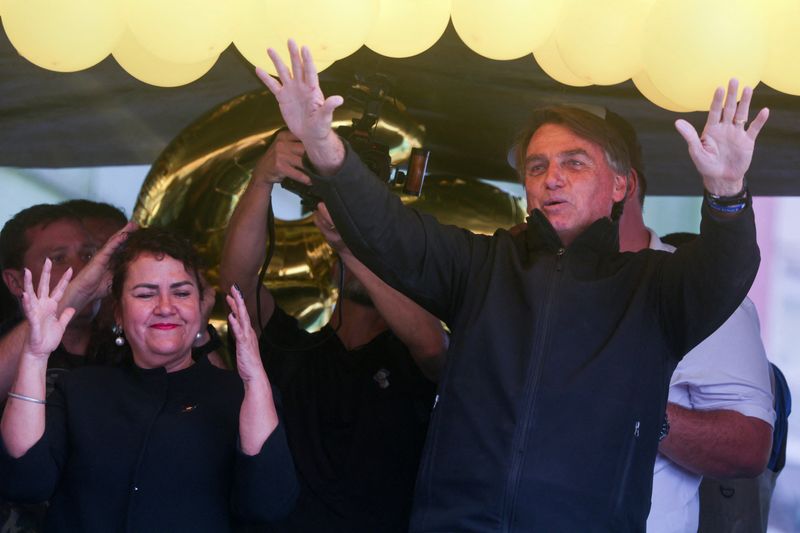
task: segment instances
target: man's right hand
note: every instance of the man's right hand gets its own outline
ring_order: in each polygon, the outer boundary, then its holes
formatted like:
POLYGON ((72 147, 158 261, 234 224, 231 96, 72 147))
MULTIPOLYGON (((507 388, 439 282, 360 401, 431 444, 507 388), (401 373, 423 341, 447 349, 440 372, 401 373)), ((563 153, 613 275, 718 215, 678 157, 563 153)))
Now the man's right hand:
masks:
POLYGON ((320 174, 327 175, 335 173, 343 163, 345 151, 342 142, 332 129, 333 111, 343 103, 343 97, 336 95, 325 98, 320 88, 317 72, 308 49, 304 46, 301 53, 293 39, 288 44, 291 66, 291 72, 272 48, 268 52, 279 75, 280 82, 260 68, 256 70, 257 75, 275 96, 280 108, 284 121, 291 132, 302 141, 311 162, 320 174))
POLYGON ((305 144, 322 141, 330 135, 335 135, 332 129, 333 110, 343 104, 343 97, 335 95, 325 99, 319 86, 318 75, 309 50, 303 46, 302 54, 293 40, 289 40, 288 44, 291 66, 291 72, 274 49, 269 48, 268 53, 278 73, 280 81, 276 80, 262 69, 258 68, 256 72, 259 77, 275 96, 279 104, 283 118, 289 129, 305 144))
POLYGON ((252 174, 252 180, 256 183, 270 186, 276 183, 280 183, 284 178, 288 177, 306 185, 311 185, 310 179, 303 170, 302 158, 305 151, 300 139, 288 130, 284 130, 279 132, 266 152, 257 162, 252 174))

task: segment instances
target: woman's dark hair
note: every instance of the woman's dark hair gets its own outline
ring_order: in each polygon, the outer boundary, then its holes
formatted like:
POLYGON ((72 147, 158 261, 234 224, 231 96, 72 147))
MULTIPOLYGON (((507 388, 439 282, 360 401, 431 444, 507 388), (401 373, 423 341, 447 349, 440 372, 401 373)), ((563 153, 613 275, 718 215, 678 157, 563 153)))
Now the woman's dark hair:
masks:
POLYGON ((121 244, 112 257, 110 267, 112 275, 112 282, 111 291, 114 302, 118 303, 121 299, 123 286, 126 279, 129 265, 142 254, 151 254, 159 260, 168 255, 183 264, 187 272, 194 276, 201 299, 203 295, 203 285, 200 274, 201 265, 200 258, 189 240, 169 229, 154 227, 137 229, 130 233, 125 242, 121 244))

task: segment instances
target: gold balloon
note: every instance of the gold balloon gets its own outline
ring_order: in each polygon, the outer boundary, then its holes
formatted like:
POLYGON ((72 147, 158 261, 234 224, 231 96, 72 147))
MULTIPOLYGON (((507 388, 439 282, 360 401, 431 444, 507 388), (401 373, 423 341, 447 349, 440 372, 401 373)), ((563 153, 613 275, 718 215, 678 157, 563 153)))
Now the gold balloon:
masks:
POLYGON ((664 109, 677 112, 688 112, 692 110, 675 103, 666 98, 653 84, 646 72, 642 71, 633 76, 632 81, 641 94, 652 103, 664 109))
POLYGON ((45 69, 62 72, 79 71, 93 66, 108 56, 121 37, 125 26, 123 0, 4 0, 2 22, 9 39, 17 51, 29 61, 45 69))
POLYGON ((421 53, 435 44, 444 32, 449 22, 451 5, 451 0, 381 0, 377 19, 365 43, 372 50, 385 56, 399 58, 409 57, 421 53))
POLYGON ((219 56, 231 44, 233 33, 233 3, 227 0, 127 0, 127 13, 129 30, 140 44, 154 55, 172 63, 183 63, 196 64, 219 56))
POLYGON ((558 47, 555 37, 551 36, 545 43, 534 51, 533 55, 537 63, 548 76, 561 83, 572 86, 579 87, 587 86, 591 85, 591 81, 574 73, 565 63, 558 47))
POLYGON ((623 82, 641 69, 641 42, 643 22, 650 7, 642 0, 567 0, 562 11, 554 35, 560 55, 565 65, 578 76, 598 85, 611 85, 623 82))
POLYGON ((378 15, 378 0, 348 0, 344 2, 334 2, 330 0, 238 0, 233 42, 241 54, 252 64, 269 70, 272 65, 265 51, 270 47, 286 58, 286 42, 291 38, 310 49, 318 68, 352 54, 362 46, 378 15))
POLYGON ((729 79, 736 76, 740 82, 740 89, 746 86, 755 86, 761 78, 766 60, 768 42, 766 14, 761 3, 750 0, 662 0, 655 3, 645 22, 643 44, 643 65, 654 85, 667 99, 691 110, 708 110, 715 87, 726 86, 729 79))
POLYGON ((543 44, 554 30, 559 10, 562 4, 561 0, 496 0, 492 2, 484 0, 452 0, 452 19, 454 27, 462 41, 475 52, 491 59, 504 60, 515 59, 527 55, 543 44))
POLYGON ((771 0, 765 4, 771 8, 769 34, 769 51, 762 81, 771 87, 779 91, 794 95, 800 95, 800 33, 798 26, 800 19, 800 2, 793 0, 771 0))
POLYGON ((210 70, 216 62, 217 56, 192 64, 169 62, 160 57, 153 54, 147 49, 143 47, 130 31, 127 31, 113 52, 113 56, 119 65, 131 75, 141 81, 155 86, 166 87, 174 87, 187 84, 198 79, 210 70))

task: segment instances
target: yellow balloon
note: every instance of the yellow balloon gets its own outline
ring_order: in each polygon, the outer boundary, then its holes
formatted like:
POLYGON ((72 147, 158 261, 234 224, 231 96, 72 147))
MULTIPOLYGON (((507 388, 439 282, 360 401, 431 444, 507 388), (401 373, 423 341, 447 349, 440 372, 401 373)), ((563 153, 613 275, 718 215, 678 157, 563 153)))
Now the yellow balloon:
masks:
POLYGON ((134 77, 148 84, 163 87, 174 87, 187 84, 198 79, 210 70, 217 60, 217 56, 194 64, 169 62, 160 57, 153 54, 139 43, 131 31, 126 31, 121 40, 113 52, 113 56, 119 65, 134 77))
POLYGON ((572 86, 581 87, 591 85, 591 81, 579 76, 572 71, 565 63, 558 48, 555 37, 551 36, 543 45, 535 50, 533 55, 537 63, 547 75, 561 83, 572 86))
POLYGON ((691 110, 675 103, 666 98, 654 85, 645 71, 641 71, 632 77, 632 81, 641 94, 651 102, 661 108, 676 112, 687 112, 691 110))
POLYGON ((233 16, 234 8, 231 0, 127 0, 128 28, 139 43, 153 54, 173 63, 197 63, 216 57, 230 45, 233 35, 233 16))
POLYGON ((796 0, 771 0, 767 3, 772 8, 769 31, 769 51, 762 81, 776 90, 793 95, 800 95, 800 33, 798 25, 800 18, 800 3, 796 0))
POLYGON ((362 46, 378 14, 378 0, 349 0, 342 2, 327 0, 238 0, 233 42, 240 53, 251 63, 269 70, 271 63, 266 53, 268 47, 273 48, 287 60, 286 43, 292 37, 298 44, 308 46, 317 65, 326 64, 350 55, 362 46))
POLYGON ((667 99, 691 110, 708 110, 715 87, 727 86, 727 80, 735 76, 740 82, 740 90, 745 86, 755 86, 762 77, 767 55, 767 18, 761 3, 749 0, 658 0, 645 21, 643 43, 643 65, 654 85, 667 99))
POLYGON ((121 0, 4 0, 2 22, 9 39, 17 51, 30 62, 46 69, 63 72, 79 71, 90 67, 104 59, 118 42, 124 30, 124 11, 121 0))
POLYGON ((452 20, 456 31, 463 42, 475 52, 490 59, 503 60, 515 59, 527 55, 543 44, 553 32, 562 0, 496 0, 492 2, 485 0, 452 0, 452 20))
POLYGON ((372 50, 385 56, 399 58, 409 57, 421 53, 434 45, 445 31, 450 18, 451 0, 380 0, 380 7, 377 19, 364 43, 372 50))
POLYGON ((554 33, 560 54, 566 66, 577 75, 599 85, 611 85, 623 82, 641 69, 641 42, 643 21, 651 7, 642 0, 568 0, 564 6, 554 33))

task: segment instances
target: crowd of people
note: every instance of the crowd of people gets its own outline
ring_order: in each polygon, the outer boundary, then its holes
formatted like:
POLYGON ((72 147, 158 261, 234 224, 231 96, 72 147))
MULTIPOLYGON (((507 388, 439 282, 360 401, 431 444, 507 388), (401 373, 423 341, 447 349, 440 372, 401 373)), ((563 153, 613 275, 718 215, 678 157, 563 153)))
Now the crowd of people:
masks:
POLYGON ((114 207, 84 200, 27 207, 7 222, 0 233, 0 262, 6 294, 0 333, 0 396, 5 399, 0 429, 0 531, 250 531, 281 532, 696 531, 699 523, 699 486, 702 478, 757 478, 770 458, 775 417, 771 373, 748 292, 759 264, 751 197, 744 179, 767 110, 750 119, 751 88, 737 102, 738 82, 716 91, 702 133, 683 120, 676 122, 705 188, 700 235, 677 247, 664 243, 642 220, 646 183, 643 155, 634 130, 620 115, 563 105, 538 109, 516 141, 516 166, 525 189, 529 215, 525 224, 486 236, 443 224, 402 204, 332 129, 332 116, 342 97, 322 95, 311 54, 289 41, 289 67, 270 49, 279 78, 257 72, 276 99, 288 129, 278 132, 257 164, 232 216, 219 268, 235 350, 233 368, 227 368, 208 320, 215 296, 191 243, 169 228, 140 228, 114 207), (313 221, 339 258, 334 276, 343 280, 337 311, 320 331, 308 334, 257 279, 269 239, 265 227, 273 186, 287 178, 309 186, 320 199, 313 221))

